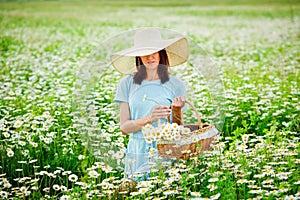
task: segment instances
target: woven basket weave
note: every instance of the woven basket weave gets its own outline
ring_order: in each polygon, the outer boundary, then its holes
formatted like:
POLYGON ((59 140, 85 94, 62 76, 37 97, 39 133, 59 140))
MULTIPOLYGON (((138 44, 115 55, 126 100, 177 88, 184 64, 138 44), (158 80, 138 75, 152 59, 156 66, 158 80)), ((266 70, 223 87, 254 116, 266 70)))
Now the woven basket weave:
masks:
MULTIPOLYGON (((190 134, 182 137, 180 141, 161 141, 157 143, 158 151, 161 157, 170 158, 187 159, 195 156, 199 154, 204 151, 210 150, 213 142, 218 132, 214 126, 210 124, 203 124, 199 115, 195 107, 188 101, 186 102, 193 110, 197 118, 199 124, 187 124, 182 126, 190 128, 191 132, 190 134)), ((178 114, 179 110, 181 113, 181 110, 175 109, 172 108, 173 122, 179 123, 180 126, 182 122, 178 117, 182 115, 178 114), (174 115, 177 118, 174 119, 174 115), (175 111, 177 113, 173 113, 175 111)))

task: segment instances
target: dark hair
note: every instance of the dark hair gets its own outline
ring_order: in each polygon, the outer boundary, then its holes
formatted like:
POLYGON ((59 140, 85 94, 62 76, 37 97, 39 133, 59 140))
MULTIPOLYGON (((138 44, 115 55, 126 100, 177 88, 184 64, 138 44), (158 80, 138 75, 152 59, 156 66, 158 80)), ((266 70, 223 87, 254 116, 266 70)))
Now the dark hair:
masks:
MULTIPOLYGON (((161 81, 161 83, 165 83, 165 82, 169 81, 169 70, 168 72, 169 62, 168 57, 165 49, 163 49, 159 51, 160 60, 157 71, 158 73, 158 75, 161 81)), ((137 72, 135 73, 133 78, 135 83, 140 85, 142 81, 146 78, 147 75, 146 68, 143 64, 141 58, 137 56, 136 59, 136 64, 137 72)))

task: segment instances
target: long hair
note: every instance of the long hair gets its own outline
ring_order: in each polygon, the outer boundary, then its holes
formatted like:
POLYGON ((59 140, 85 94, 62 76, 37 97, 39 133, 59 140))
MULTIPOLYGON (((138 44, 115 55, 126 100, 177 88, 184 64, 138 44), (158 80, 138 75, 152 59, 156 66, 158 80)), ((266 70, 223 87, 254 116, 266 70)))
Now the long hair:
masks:
MULTIPOLYGON (((169 62, 168 57, 165 49, 163 49, 159 51, 160 60, 157 71, 158 73, 159 78, 162 84, 168 81, 169 81, 169 70, 168 72, 169 62)), ((136 57, 136 65, 137 71, 134 76, 133 78, 135 83, 140 85, 141 83, 147 76, 146 68, 142 62, 141 58, 140 57, 136 57)))

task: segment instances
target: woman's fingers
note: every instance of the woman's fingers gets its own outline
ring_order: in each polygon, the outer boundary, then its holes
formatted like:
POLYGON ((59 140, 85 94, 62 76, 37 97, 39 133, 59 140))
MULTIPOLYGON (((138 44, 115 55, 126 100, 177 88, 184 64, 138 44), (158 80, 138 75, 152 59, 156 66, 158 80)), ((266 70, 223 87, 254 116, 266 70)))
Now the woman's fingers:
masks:
POLYGON ((186 99, 185 96, 178 96, 180 97, 175 97, 172 101, 172 106, 181 107, 183 107, 185 103, 186 99))
POLYGON ((154 114, 159 115, 166 115, 170 114, 171 110, 172 109, 170 109, 166 106, 157 106, 153 111, 154 114))
POLYGON ((155 121, 159 119, 160 118, 165 118, 169 116, 171 112, 171 108, 170 110, 169 107, 161 105, 159 106, 154 107, 151 115, 153 120, 155 121))
MULTIPOLYGON (((163 105, 158 105, 153 108, 151 115, 151 121, 156 121, 161 118, 165 118, 169 117, 171 113, 171 109, 167 106, 163 105)), ((186 99, 185 96, 181 96, 174 98, 172 101, 172 106, 181 107, 183 107, 185 104, 186 99)))

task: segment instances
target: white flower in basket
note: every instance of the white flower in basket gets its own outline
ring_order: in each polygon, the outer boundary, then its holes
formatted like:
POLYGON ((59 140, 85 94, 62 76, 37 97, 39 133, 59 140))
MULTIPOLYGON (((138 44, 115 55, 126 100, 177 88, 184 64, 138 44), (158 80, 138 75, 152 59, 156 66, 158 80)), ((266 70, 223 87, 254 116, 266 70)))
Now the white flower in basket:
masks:
POLYGON ((158 144, 163 143, 161 144, 170 143, 175 143, 180 141, 184 136, 189 135, 189 133, 192 133, 190 129, 176 123, 167 123, 165 124, 161 124, 157 127, 155 127, 150 124, 148 124, 142 128, 142 132, 146 141, 146 142, 150 143, 155 140, 158 144))

